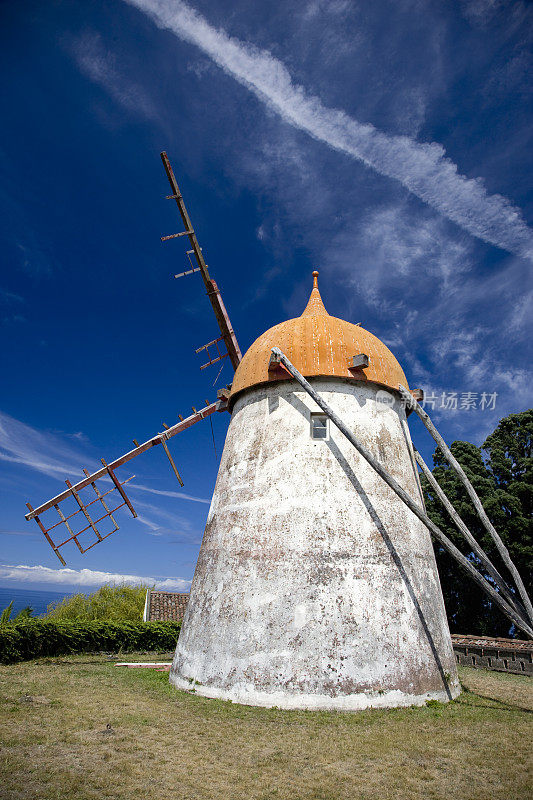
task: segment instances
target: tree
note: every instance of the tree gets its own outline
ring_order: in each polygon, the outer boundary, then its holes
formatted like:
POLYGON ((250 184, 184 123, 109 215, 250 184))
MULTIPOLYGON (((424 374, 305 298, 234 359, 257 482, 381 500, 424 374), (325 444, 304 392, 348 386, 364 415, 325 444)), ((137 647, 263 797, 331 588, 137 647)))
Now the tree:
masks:
MULTIPOLYGON (((480 449, 470 442, 456 441, 451 446, 452 452, 463 468, 478 494, 489 517, 501 536, 531 595, 533 588, 533 462, 532 451, 533 429, 533 409, 503 418, 493 433, 489 435, 480 449)), ((509 622, 484 593, 458 569, 456 562, 440 547, 436 545, 436 556, 451 632, 498 636, 508 636, 510 632, 509 622)), ((481 523, 469 498, 457 475, 437 448, 433 457, 434 465, 433 474, 467 526, 504 577, 508 577, 507 571, 500 561, 492 540, 481 523)), ((464 541, 426 480, 422 477, 422 484, 428 515, 475 564, 479 565, 474 555, 466 553, 464 541)))
POLYGON ((92 594, 78 593, 48 605, 46 617, 59 620, 94 621, 98 620, 113 621, 137 621, 142 619, 147 589, 152 587, 143 584, 132 586, 125 584, 105 584, 92 594))

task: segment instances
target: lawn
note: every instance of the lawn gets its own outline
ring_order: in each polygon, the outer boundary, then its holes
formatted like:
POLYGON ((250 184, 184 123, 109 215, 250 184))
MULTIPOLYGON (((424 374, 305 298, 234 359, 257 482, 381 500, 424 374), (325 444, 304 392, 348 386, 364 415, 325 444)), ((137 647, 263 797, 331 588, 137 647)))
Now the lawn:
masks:
POLYGON ((103 656, 74 656, 40 660, 0 667, 1 798, 81 800, 95 799, 206 800, 365 800, 437 798, 469 800, 524 800, 533 790, 530 776, 533 699, 533 680, 526 677, 462 668, 460 672, 465 692, 453 703, 419 708, 341 713, 281 711, 238 706, 177 691, 168 685, 168 674, 148 670, 119 668, 103 656))

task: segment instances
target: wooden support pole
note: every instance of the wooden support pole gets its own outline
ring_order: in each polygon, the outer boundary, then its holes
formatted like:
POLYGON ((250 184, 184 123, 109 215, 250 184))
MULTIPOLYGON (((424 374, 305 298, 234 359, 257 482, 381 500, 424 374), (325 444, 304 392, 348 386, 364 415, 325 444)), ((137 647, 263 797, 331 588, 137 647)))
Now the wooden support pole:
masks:
POLYGON ((174 234, 168 235, 161 237, 160 237, 162 242, 164 242, 172 239, 179 238, 185 236, 189 236, 189 237, 194 234, 194 230, 188 230, 174 234))
POLYGON ((181 487, 185 486, 184 485, 183 481, 177 468, 172 457, 166 442, 165 439, 162 439, 162 444, 173 470, 181 487))
POLYGON ((516 598, 503 578, 469 530, 438 483, 434 476, 418 451, 414 448, 415 458, 424 475, 442 503, 451 518, 458 529, 463 535, 472 550, 483 565, 490 576, 494 579, 498 588, 508 601, 521 615, 526 616, 525 611, 521 604, 517 604, 516 598))
POLYGON ((167 154, 163 151, 160 155, 172 192, 171 196, 176 202, 185 229, 184 233, 188 235, 193 253, 201 273, 203 281, 229 355, 230 360, 235 370, 242 359, 242 355, 229 317, 216 282, 211 278, 186 208, 180 190, 167 154))
POLYGON ((66 562, 60 554, 58 549, 49 535, 47 530, 44 526, 39 517, 35 512, 31 504, 27 501, 26 505, 45 537, 63 566, 66 566, 66 562))
POLYGON ((470 576, 513 623, 517 627, 521 629, 529 638, 533 639, 533 629, 475 568, 449 539, 430 519, 397 482, 354 435, 331 408, 292 364, 279 348, 275 347, 271 351, 279 356, 281 361, 292 376, 312 398, 333 423, 406 505, 426 526, 443 547, 447 550, 470 576))
POLYGON ((417 414, 435 441, 448 462, 457 473, 467 492, 485 528, 493 540, 502 559, 512 577, 524 605, 530 625, 533 625, 533 606, 518 570, 513 562, 507 549, 501 538, 490 521, 476 492, 459 463, 455 458, 432 422, 429 416, 406 389, 400 384, 399 390, 402 397, 417 414))
POLYGON ((101 459, 101 461, 119 493, 131 512, 133 517, 136 518, 137 514, 132 505, 123 488, 121 484, 116 477, 110 465, 107 465, 104 459, 101 459))

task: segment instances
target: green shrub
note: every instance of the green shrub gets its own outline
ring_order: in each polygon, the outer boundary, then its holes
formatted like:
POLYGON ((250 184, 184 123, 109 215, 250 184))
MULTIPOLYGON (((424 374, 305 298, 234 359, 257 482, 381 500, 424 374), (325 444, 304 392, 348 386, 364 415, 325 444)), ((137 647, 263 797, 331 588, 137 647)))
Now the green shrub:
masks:
POLYGON ((6 626, 10 621, 14 601, 11 601, 7 607, 3 609, 0 615, 0 626, 6 626))
POLYGON ((78 593, 55 602, 48 606, 45 618, 64 621, 129 621, 136 622, 142 619, 147 589, 152 587, 142 584, 137 586, 105 584, 92 594, 78 593))
POLYGON ((11 601, 9 605, 0 613, 0 626, 2 626, 14 622, 31 618, 33 613, 33 608, 29 605, 20 610, 13 618, 12 615, 12 610, 14 601, 11 601))
POLYGON ((180 622, 101 622, 58 621, 50 619, 30 619, 3 625, 0 629, 0 663, 10 663, 45 656, 53 656, 72 653, 97 652, 101 651, 114 653, 144 650, 165 652, 175 648, 181 625, 180 622))

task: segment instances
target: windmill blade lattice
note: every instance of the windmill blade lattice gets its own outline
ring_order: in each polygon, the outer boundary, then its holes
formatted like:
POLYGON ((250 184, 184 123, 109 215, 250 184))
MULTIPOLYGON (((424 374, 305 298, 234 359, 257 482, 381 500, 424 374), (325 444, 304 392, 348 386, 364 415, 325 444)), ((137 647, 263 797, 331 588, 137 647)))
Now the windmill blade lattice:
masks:
POLYGON ((74 485, 67 479, 67 489, 34 509, 30 503, 26 504, 29 510, 25 520, 34 519, 50 545, 63 565, 65 561, 60 551, 63 546, 71 542, 75 543, 82 554, 117 531, 119 527, 113 515, 122 507, 127 506, 134 518, 138 516, 123 487, 135 476, 131 476, 121 483, 115 474, 115 470, 155 446, 161 444, 169 460, 171 466, 181 486, 183 482, 168 448, 167 441, 198 422, 216 412, 221 412, 227 409, 228 389, 223 389, 218 392, 219 399, 199 410, 193 409, 193 414, 161 432, 140 445, 134 440, 136 447, 108 464, 102 459, 103 467, 91 474, 84 470, 85 477, 74 485), (43 514, 53 508, 58 514, 61 520, 51 525, 46 526, 41 518, 43 514), (50 533, 61 526, 65 527, 70 536, 57 543, 50 533), (110 509, 105 500, 112 492, 117 492, 122 500, 120 504, 110 509), (97 503, 107 512, 96 519, 92 518, 88 508, 97 503), (78 507, 73 513, 64 514, 60 504, 72 499, 78 507), (90 487, 95 493, 97 498, 85 503, 79 493, 90 487), (99 490, 96 481, 107 478, 112 481, 113 487, 105 491, 99 490), (113 529, 103 534, 99 528, 108 518, 113 525, 113 529), (95 539, 84 547, 85 539, 80 540, 80 536, 91 533, 95 539), (83 527, 75 532, 72 528, 74 524, 78 525, 81 520, 83 527), (77 517, 76 523, 70 522, 77 517))

